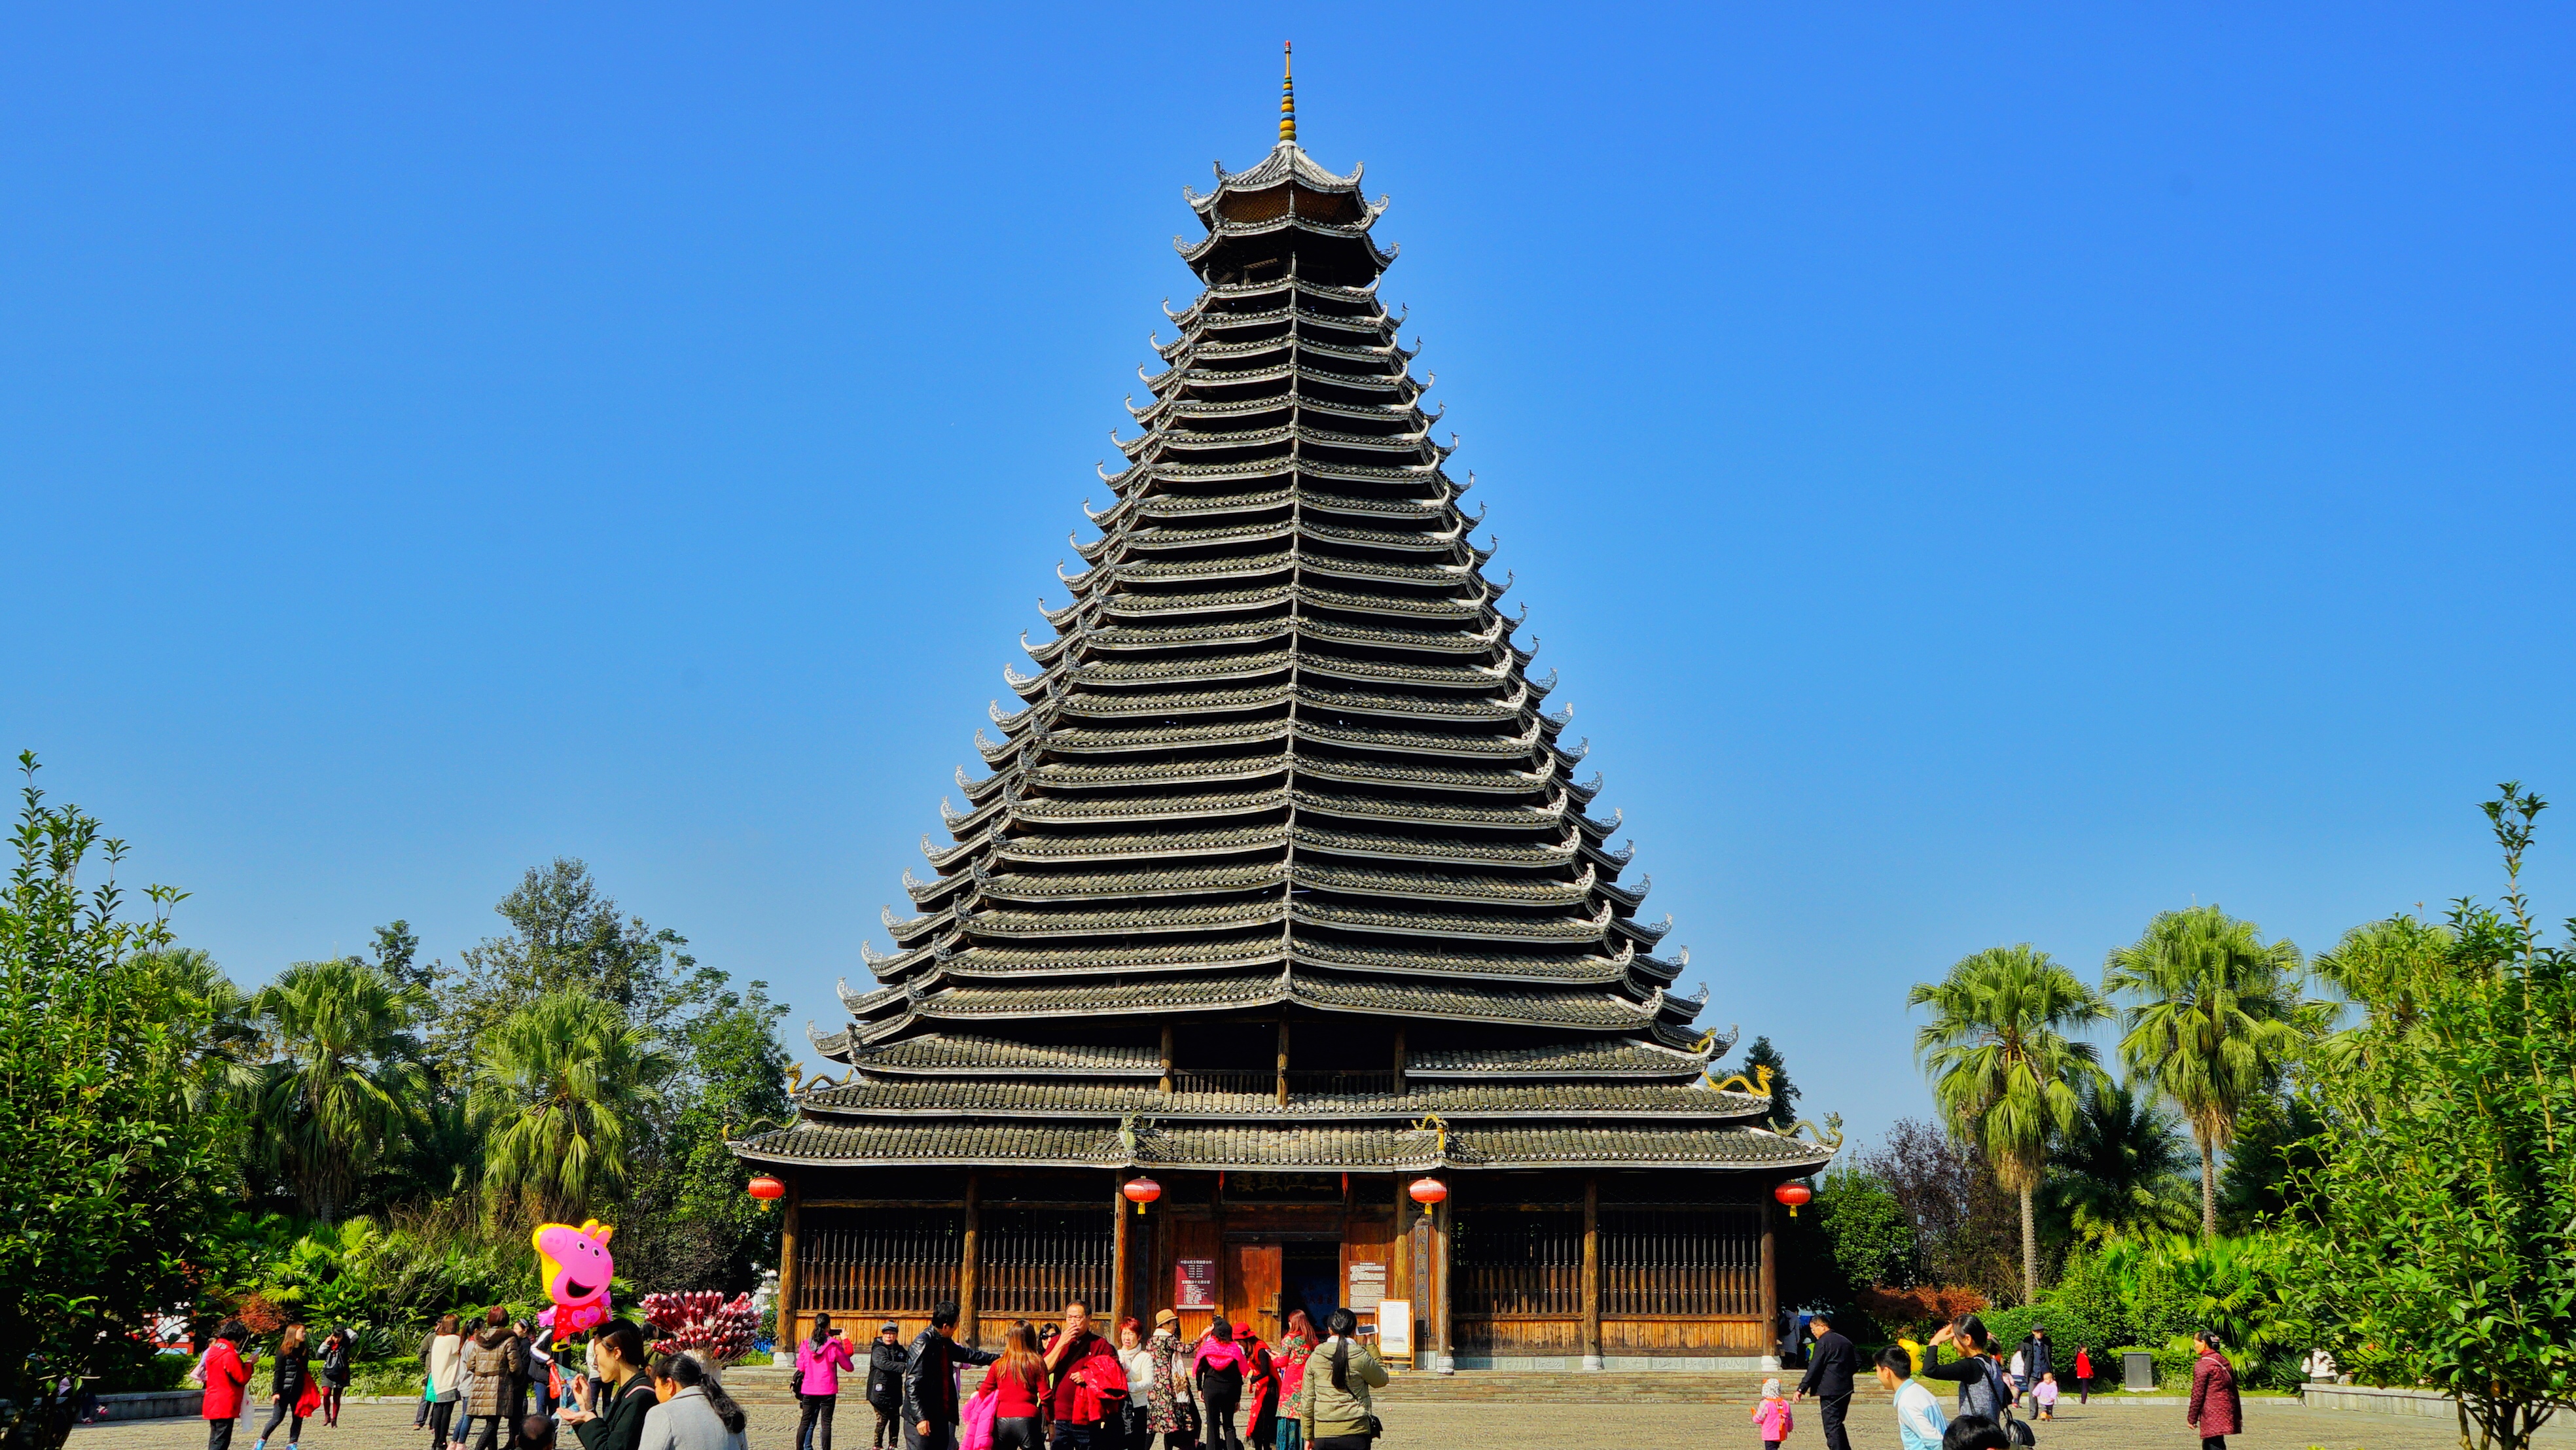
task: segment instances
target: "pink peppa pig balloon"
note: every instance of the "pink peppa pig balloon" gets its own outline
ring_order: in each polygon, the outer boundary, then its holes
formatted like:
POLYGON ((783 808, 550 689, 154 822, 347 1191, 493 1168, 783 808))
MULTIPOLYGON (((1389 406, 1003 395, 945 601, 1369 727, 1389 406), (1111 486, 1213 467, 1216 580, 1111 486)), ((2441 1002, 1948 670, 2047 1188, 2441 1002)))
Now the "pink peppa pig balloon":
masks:
POLYGON ((615 1266, 607 1247, 614 1228, 588 1219, 579 1228, 559 1223, 540 1224, 532 1235, 544 1287, 555 1306, 540 1315, 538 1322, 552 1329, 554 1342, 560 1344, 607 1321, 611 1313, 610 1283, 615 1266))

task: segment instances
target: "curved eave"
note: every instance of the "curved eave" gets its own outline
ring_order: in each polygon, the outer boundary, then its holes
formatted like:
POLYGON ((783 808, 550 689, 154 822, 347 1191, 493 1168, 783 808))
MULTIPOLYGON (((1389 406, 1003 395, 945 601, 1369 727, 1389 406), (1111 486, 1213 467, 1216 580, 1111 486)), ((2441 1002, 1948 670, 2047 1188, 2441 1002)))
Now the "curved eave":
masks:
POLYGON ((1404 1171, 1551 1168, 1696 1168, 1776 1179, 1812 1174, 1832 1162, 1833 1150, 1733 1123, 1701 1127, 1463 1126, 1444 1134, 1386 1126, 1353 1127, 1250 1125, 1240 1128, 1152 1128, 1134 1135, 1132 1150, 1116 1126, 965 1122, 804 1125, 727 1142, 742 1162, 833 1167, 1008 1165, 1075 1168, 1157 1167, 1221 1170, 1404 1171))

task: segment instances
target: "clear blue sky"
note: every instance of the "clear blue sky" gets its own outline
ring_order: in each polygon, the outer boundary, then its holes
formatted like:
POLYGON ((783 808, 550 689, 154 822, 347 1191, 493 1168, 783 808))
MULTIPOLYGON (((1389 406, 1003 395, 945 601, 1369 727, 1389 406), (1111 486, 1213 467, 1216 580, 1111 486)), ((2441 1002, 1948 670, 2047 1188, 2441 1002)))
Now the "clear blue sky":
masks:
MULTIPOLYGON (((398 915, 451 961, 528 864, 579 854, 625 904, 824 1021, 960 762, 1059 558, 1166 298, 1187 299, 1179 188, 1267 149, 1282 36, 1296 38, 1306 144, 1391 194, 1389 299, 1404 303, 1550 667, 1723 1023, 1773 1035, 1816 1111, 1839 1108, 1866 1136, 1923 1105, 1902 992, 1975 948, 2029 939, 2089 972, 2158 909, 2211 899, 2313 949, 2364 918, 2494 884, 2474 801, 2509 775, 2576 802, 2570 678, 2576 25, 2563 7, 1287 7, 930 9, 558 6, 19 7, 0 46, 0 468, 9 619, 0 636, 0 744, 42 752, 50 785, 134 841, 134 876, 189 888, 180 927, 244 980, 362 943, 398 915)), ((2539 849, 2541 905, 2576 912, 2576 808, 2539 849)))

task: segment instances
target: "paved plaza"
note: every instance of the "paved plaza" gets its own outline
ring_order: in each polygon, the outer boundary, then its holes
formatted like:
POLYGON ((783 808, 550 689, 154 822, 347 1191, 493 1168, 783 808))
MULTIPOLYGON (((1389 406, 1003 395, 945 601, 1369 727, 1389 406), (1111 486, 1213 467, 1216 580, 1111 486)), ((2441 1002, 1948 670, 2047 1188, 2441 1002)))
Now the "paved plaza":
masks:
MULTIPOLYGON (((1383 1406, 1385 1450, 1552 1450, 1557 1447, 1613 1447, 1617 1450, 1719 1450, 1757 1446, 1742 1406, 1669 1404, 1531 1405, 1394 1402, 1383 1406)), ((2455 1450, 2458 1441, 2451 1421, 2307 1409, 2288 1402, 2248 1401, 2248 1433, 2229 1439, 2232 1450, 2455 1450)), ((2042 1447, 2059 1447, 2198 1447, 2176 1407, 2130 1406, 2074 1410, 2039 1428, 2042 1447)), ((349 1405, 337 1430, 308 1427, 302 1450, 431 1450, 425 1433, 413 1431, 408 1406, 349 1405)), ((188 1419, 86 1427, 74 1433, 72 1450, 200 1450, 206 1441, 205 1421, 188 1419)), ((748 1437, 752 1450, 791 1450, 795 1412, 789 1404, 753 1404, 748 1437)), ((1883 1400, 1855 1405, 1852 1426, 1855 1450, 1893 1450, 1897 1443, 1891 1412, 1883 1400)), ((843 1401, 835 1441, 840 1450, 867 1450, 872 1418, 855 1399, 843 1401)), ((1811 1405, 1802 1406, 1788 1450, 1822 1450, 1811 1405)), ((2540 1444, 2576 1450, 2576 1432, 2553 1426, 2542 1433, 2540 1444)), ((260 1422, 247 1422, 236 1432, 235 1450, 247 1450, 260 1422)))

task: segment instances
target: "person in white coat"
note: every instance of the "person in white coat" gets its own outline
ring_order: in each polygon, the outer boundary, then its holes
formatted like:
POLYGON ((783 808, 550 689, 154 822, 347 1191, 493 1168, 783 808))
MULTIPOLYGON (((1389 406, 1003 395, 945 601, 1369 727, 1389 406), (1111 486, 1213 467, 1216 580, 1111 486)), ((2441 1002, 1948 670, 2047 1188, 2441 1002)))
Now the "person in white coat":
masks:
POLYGON ((748 1450, 744 1432, 747 1416, 695 1358, 685 1353, 656 1356, 647 1368, 659 1402, 645 1413, 637 1450, 748 1450))

